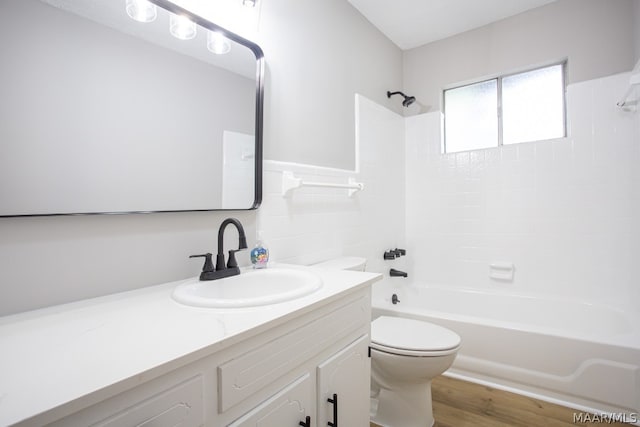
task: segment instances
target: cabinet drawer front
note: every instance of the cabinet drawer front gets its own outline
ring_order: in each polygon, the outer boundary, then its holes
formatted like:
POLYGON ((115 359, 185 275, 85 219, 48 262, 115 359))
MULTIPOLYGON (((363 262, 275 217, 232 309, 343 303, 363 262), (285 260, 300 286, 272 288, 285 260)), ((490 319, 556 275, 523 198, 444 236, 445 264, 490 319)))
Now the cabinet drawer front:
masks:
POLYGON ((291 332, 267 343, 223 364, 218 367, 219 391, 219 411, 223 412, 230 408, 324 350, 334 342, 346 336, 356 330, 369 321, 367 295, 335 310, 320 318, 310 322, 291 332))
POLYGON ((298 426, 300 421, 304 420, 306 415, 311 414, 312 391, 312 387, 309 374, 305 374, 272 397, 239 419, 229 425, 229 427, 253 427, 298 426))
POLYGON ((122 407, 122 398, 107 400, 70 416, 53 423, 50 427, 90 426, 95 427, 153 427, 196 427, 204 425, 203 386, 203 380, 201 376, 197 376, 155 394, 144 386, 125 392, 129 405, 122 407))

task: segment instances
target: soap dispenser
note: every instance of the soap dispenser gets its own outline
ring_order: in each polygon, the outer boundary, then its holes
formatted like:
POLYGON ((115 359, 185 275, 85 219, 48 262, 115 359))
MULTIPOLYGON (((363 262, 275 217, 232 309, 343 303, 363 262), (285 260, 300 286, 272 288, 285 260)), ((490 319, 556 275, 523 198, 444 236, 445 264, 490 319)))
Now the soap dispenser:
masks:
POLYGON ((262 238, 262 232, 258 232, 258 238, 255 247, 251 251, 250 256, 252 264, 254 269, 259 269, 266 268, 269 260, 269 251, 265 244, 262 238))

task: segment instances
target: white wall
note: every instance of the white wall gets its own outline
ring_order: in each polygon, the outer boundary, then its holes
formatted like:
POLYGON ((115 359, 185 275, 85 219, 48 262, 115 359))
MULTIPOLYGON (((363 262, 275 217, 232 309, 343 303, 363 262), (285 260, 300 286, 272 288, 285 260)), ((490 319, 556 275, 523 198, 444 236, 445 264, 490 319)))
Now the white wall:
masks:
MULTIPOLYGON (((101 216, 9 219, 0 217, 0 315, 156 284, 198 275, 202 261, 187 259, 188 255, 216 250, 217 229, 223 218, 237 216, 247 228, 250 246, 255 240, 256 216, 255 212, 236 212, 101 216)), ((382 38, 378 32, 342 0, 315 1, 285 0, 266 0, 263 5, 260 37, 265 49, 268 72, 267 87, 265 147, 269 158, 323 164, 323 150, 334 143, 353 145, 350 137, 341 137, 340 141, 328 140, 323 128, 348 126, 353 137, 353 96, 357 91, 372 99, 386 98, 385 90, 401 85, 400 51, 382 38), (322 89, 339 92, 339 96, 313 97, 322 89), (331 45, 325 45, 319 33, 330 34, 331 45)), ((245 251, 238 254, 241 264, 249 264, 245 251)), ((235 233, 230 228, 227 246, 234 244, 235 233)), ((328 149, 327 158, 337 158, 336 149, 328 149)), ((334 253, 336 245, 325 241, 329 248, 325 253, 334 253)), ((270 209, 267 197, 260 212, 270 209)), ((322 252, 322 248, 309 246, 309 251, 322 252)), ((371 184, 371 191, 376 192, 376 185, 371 184)))
POLYGON ((628 86, 629 72, 570 85, 567 94, 569 135, 566 139, 513 145, 490 149, 440 155, 440 112, 435 112, 407 118, 407 244, 413 264, 410 269, 419 282, 538 295, 557 296, 610 304, 638 311, 637 301, 640 296, 639 279, 636 264, 639 259, 640 177, 640 121, 638 113, 621 111, 615 104, 628 86), (513 262, 516 270, 514 283, 506 283, 488 279, 489 264, 495 262, 513 262))
MULTIPOLYGON (((561 0, 462 34, 403 52, 404 91, 416 97, 418 102, 423 105, 422 112, 440 110, 441 90, 450 85, 497 74, 525 69, 537 65, 568 58, 568 83, 575 83, 630 70, 634 66, 633 55, 634 50, 633 39, 634 24, 633 17, 633 0, 561 0)), ((417 113, 418 109, 414 108, 409 113, 417 113)))
POLYGON ((634 32, 635 54, 635 62, 640 61, 640 0, 633 0, 633 22, 634 32))
POLYGON ((640 159, 640 119, 637 113, 623 111, 614 106, 628 88, 628 72, 636 62, 638 43, 638 0, 561 0, 553 3, 469 32, 404 52, 404 89, 433 113, 407 119, 407 244, 414 256, 410 269, 423 282, 529 294, 562 296, 609 303, 630 308, 640 295, 633 261, 640 258, 638 215, 640 211, 637 164, 640 159), (449 85, 546 63, 568 57, 568 138, 445 155, 440 154, 440 93, 449 85), (488 279, 489 263, 506 261, 516 264, 514 283, 501 283, 488 279))
POLYGON ((405 201, 404 186, 404 119, 399 115, 360 95, 357 101, 360 162, 360 173, 354 173, 269 161, 265 165, 264 204, 258 215, 258 228, 263 231, 263 236, 270 249, 272 259, 299 264, 310 264, 341 255, 363 256, 368 259, 367 271, 388 272, 390 264, 383 261, 383 251, 403 246, 405 233, 404 224, 405 201), (334 183, 347 183, 350 176, 365 185, 365 189, 348 198, 346 189, 337 189, 308 187, 295 190, 286 199, 282 194, 282 171, 290 171, 305 180, 334 183))
POLYGON ((353 93, 361 93, 380 104, 401 109, 397 102, 393 103, 386 98, 386 90, 402 87, 401 51, 377 30, 345 0, 265 0, 262 5, 260 29, 257 42, 263 47, 267 61, 267 84, 265 108, 265 139, 271 142, 265 145, 265 158, 270 159, 353 170, 355 163, 353 104, 353 93))

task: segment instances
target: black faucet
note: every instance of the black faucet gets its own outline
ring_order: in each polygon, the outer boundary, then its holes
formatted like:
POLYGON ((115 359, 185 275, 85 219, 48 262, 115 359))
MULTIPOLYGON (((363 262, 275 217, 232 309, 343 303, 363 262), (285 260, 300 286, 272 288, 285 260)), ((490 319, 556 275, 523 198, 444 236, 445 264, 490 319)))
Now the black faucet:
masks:
POLYGON ((405 272, 398 270, 394 269, 390 269, 389 273, 390 275, 390 277, 408 277, 408 274, 405 272))
POLYGON ((190 258, 201 257, 205 257, 205 262, 200 277, 200 281, 206 281, 229 277, 241 274, 234 254, 239 251, 247 248, 246 237, 243 227, 239 220, 232 218, 227 218, 221 223, 218 233, 218 252, 216 256, 216 265, 214 270, 212 259, 212 254, 208 253, 199 255, 191 255, 190 258), (225 265, 225 258, 223 245, 224 241, 224 232, 228 224, 233 224, 237 229, 239 237, 238 249, 234 250, 229 250, 229 259, 225 265))

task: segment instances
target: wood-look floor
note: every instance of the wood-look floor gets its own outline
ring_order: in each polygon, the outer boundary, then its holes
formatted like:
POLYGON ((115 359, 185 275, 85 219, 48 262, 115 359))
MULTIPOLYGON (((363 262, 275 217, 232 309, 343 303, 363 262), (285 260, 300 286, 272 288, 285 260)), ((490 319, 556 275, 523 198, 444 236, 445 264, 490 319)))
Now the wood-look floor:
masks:
MULTIPOLYGON (((435 423, 434 427, 563 427, 582 425, 594 425, 591 423, 574 423, 573 414, 580 411, 482 385, 459 380, 439 375, 432 383, 432 395, 435 423)), ((622 423, 607 423, 608 426, 630 426, 622 423)), ((377 427, 372 422, 371 427, 377 427)))

